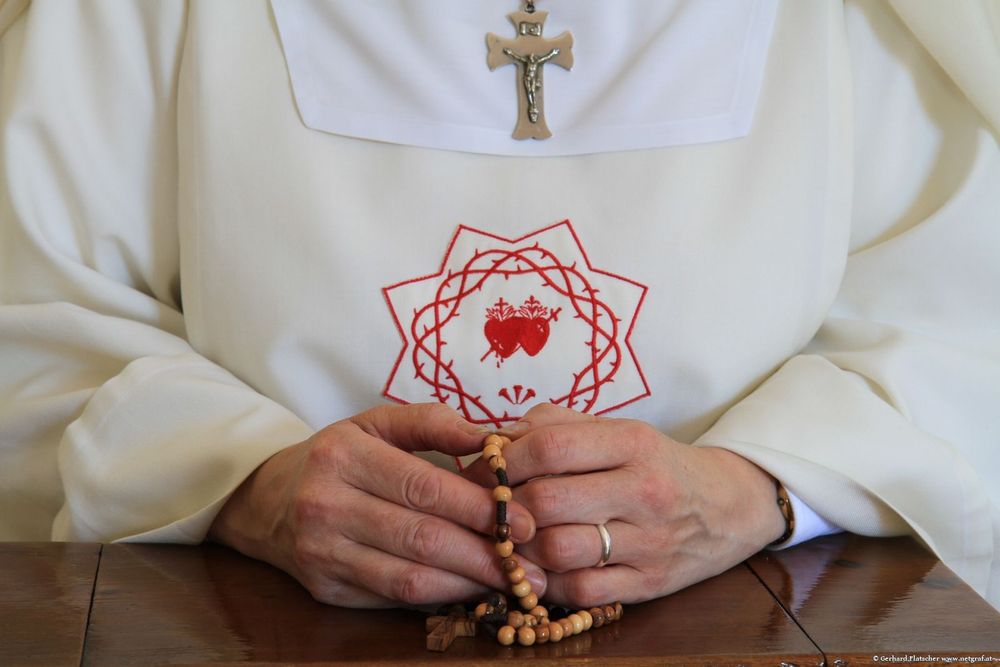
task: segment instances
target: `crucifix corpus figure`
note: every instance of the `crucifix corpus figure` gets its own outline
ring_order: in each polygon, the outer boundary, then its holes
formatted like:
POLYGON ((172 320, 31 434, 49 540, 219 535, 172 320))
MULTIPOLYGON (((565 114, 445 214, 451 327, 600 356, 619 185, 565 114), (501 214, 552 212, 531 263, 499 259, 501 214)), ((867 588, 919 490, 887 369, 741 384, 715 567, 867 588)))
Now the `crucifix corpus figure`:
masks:
POLYGON ((546 139, 552 135, 545 122, 543 90, 543 65, 549 61, 568 70, 573 66, 573 36, 567 31, 550 40, 542 37, 542 28, 548 13, 543 11, 520 11, 507 15, 519 33, 514 39, 505 39, 492 33, 486 35, 488 50, 487 64, 491 70, 507 64, 516 64, 518 68, 518 114, 517 123, 512 136, 516 139, 546 139))

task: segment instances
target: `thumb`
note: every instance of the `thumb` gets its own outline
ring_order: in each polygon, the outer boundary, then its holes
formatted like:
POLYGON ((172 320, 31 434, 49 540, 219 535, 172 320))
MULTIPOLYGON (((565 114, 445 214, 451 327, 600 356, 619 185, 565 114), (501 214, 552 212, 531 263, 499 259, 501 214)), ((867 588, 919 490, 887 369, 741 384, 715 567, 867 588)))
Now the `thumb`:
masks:
POLYGON ((599 421, 600 418, 593 415, 550 403, 539 403, 530 408, 518 421, 505 426, 497 432, 511 438, 516 439, 530 431, 545 427, 567 424, 599 421))
POLYGON ((401 405, 382 405, 356 415, 349 420, 367 433, 408 452, 433 450, 454 456, 463 456, 481 450, 483 437, 492 431, 488 428, 468 422, 455 410, 441 403, 424 403, 401 405))

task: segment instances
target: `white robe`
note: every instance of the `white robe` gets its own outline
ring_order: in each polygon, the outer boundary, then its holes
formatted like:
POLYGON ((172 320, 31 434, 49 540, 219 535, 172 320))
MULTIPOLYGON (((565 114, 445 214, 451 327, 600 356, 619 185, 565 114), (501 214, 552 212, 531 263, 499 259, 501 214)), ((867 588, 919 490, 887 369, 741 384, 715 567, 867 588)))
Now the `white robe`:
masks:
MULTIPOLYGON (((268 456, 333 421, 385 400, 446 400, 484 423, 518 415, 532 400, 563 399, 595 412, 646 420, 677 439, 730 448, 775 474, 821 515, 850 531, 870 535, 916 534, 993 605, 1000 601, 996 542, 1000 539, 1000 335, 1000 196, 998 11, 993 3, 779 3, 748 127, 688 142, 668 137, 657 147, 546 157, 434 148, 399 137, 349 136, 311 127, 270 5, 263 0, 64 3, 60 0, 7 0, 0 5, 0 539, 199 541, 231 491, 268 456), (480 296, 462 302, 460 319, 426 329, 416 314, 454 287, 445 269, 477 268, 478 252, 505 253, 522 269, 538 251, 576 287, 558 290, 540 269, 491 277, 480 296), (501 298, 520 314, 533 297, 549 331, 505 347, 484 329, 501 298), (581 296, 604 320, 572 311, 581 296), (595 380, 582 390, 573 379, 585 369, 595 380)), ((546 71, 547 110, 554 133, 588 115, 559 93, 609 46, 598 35, 574 45, 578 67, 566 75, 546 71)), ((493 2, 469 12, 482 20, 448 25, 448 37, 478 36, 484 78, 503 81, 513 100, 514 71, 486 71, 484 34, 512 30, 493 2)), ((637 18, 626 3, 594 3, 592 9, 637 18)), ((475 91, 468 68, 452 73, 455 89, 475 91)), ((550 1, 552 36, 559 12, 572 13, 570 0, 550 1)), ((500 112, 483 122, 507 133, 515 120, 500 112)))

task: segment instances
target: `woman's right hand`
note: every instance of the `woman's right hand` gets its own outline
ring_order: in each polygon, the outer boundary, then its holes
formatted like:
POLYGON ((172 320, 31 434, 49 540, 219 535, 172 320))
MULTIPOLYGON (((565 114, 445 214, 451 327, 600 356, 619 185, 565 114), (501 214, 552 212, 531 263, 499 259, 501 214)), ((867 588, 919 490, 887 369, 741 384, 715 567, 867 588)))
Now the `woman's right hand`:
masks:
MULTIPOLYGON (((305 441, 281 451, 262 464, 231 496, 213 523, 209 538, 279 567, 297 578, 318 601, 350 607, 385 607, 405 605, 432 605, 469 599, 493 589, 506 590, 509 585, 500 570, 493 540, 495 505, 489 490, 413 455, 413 451, 434 449, 453 456, 478 452, 485 433, 445 406, 434 404, 380 406, 323 429, 305 441)), ((523 505, 508 503, 508 518, 515 543, 532 539, 536 523, 523 505)), ((540 568, 521 558, 536 593, 544 593, 545 576, 540 568)))

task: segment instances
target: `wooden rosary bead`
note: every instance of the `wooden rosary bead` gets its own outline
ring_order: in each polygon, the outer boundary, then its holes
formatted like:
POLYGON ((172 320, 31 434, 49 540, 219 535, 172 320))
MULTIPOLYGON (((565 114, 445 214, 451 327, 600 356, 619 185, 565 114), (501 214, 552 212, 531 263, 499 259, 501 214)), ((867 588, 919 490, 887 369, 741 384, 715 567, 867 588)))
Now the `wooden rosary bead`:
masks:
POLYGON ((506 523, 496 525, 495 530, 495 536, 498 541, 505 541, 509 539, 511 535, 511 525, 506 523))
POLYGON ((508 573, 507 574, 509 581, 513 584, 518 584, 522 582, 525 578, 526 572, 523 567, 519 566, 516 569, 508 573))
POLYGON ((494 592, 488 596, 486 603, 497 612, 505 615, 508 609, 507 598, 502 593, 494 592))
POLYGON ((513 549, 514 545, 509 539, 505 541, 496 543, 495 546, 497 552, 500 557, 505 558, 509 557, 513 553, 513 549))
POLYGON ((549 642, 556 643, 567 637, 609 624, 621 618, 624 607, 618 602, 577 611, 558 605, 549 609, 539 604, 539 599, 526 575, 526 571, 514 556, 514 545, 510 538, 512 530, 507 520, 507 504, 513 497, 506 470, 506 461, 500 452, 512 442, 509 437, 492 434, 484 439, 482 454, 497 477, 497 484, 491 492, 496 505, 495 548, 501 560, 501 567, 511 584, 511 591, 523 611, 509 609, 508 599, 501 593, 495 591, 483 602, 476 606, 471 618, 460 604, 455 606, 454 613, 429 618, 427 624, 427 647, 432 650, 443 651, 455 636, 475 636, 476 621, 503 646, 510 646, 516 642, 524 646, 549 642))
POLYGON ((499 643, 505 646, 509 646, 514 643, 516 635, 516 629, 509 625, 505 625, 498 630, 497 637, 499 643))
POLYGON ((499 446, 493 445, 488 445, 483 448, 482 453, 482 458, 486 459, 487 461, 492 458, 501 456, 501 450, 499 446))
MULTIPOLYGON (((533 591, 530 581, 523 579, 523 580, 513 585, 511 590, 514 595, 519 598, 523 598, 533 591)), ((529 610, 536 605, 532 605, 531 607, 527 607, 526 610, 529 610)))

